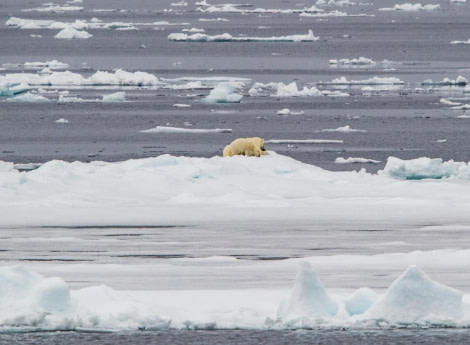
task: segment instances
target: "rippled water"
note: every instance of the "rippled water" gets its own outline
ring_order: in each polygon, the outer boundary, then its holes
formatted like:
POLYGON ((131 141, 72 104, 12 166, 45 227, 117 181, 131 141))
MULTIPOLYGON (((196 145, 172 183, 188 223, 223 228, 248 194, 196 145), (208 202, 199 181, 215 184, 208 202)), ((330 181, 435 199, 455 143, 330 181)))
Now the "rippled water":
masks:
POLYGON ((98 345, 112 344, 117 345, 133 344, 137 345, 152 344, 163 344, 184 345, 188 344, 207 345, 223 344, 230 345, 253 344, 268 344, 272 345, 291 344, 320 344, 324 345, 347 344, 368 344, 381 345, 392 344, 396 345, 421 344, 435 345, 442 344, 467 344, 470 334, 470 330, 414 330, 400 329, 398 330, 374 331, 328 330, 317 331, 313 330, 289 331, 258 331, 242 330, 190 331, 140 332, 118 333, 102 333, 68 332, 0 334, 0 343, 14 343, 28 345, 57 345, 70 344, 77 345, 81 344, 98 345))

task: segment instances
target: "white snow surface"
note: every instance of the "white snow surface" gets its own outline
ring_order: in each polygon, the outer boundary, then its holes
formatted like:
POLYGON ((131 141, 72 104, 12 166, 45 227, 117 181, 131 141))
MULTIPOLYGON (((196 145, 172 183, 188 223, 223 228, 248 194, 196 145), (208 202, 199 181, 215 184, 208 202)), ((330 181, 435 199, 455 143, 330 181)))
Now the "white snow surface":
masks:
MULTIPOLYGON (((4 265, 0 269, 0 326, 4 329, 39 330, 70 329, 101 330, 243 328, 308 328, 351 327, 368 328, 406 326, 470 327, 470 291, 459 291, 441 282, 448 274, 458 274, 461 286, 470 287, 465 273, 470 259, 469 249, 406 252, 406 241, 397 238, 397 252, 378 255, 333 255, 251 262, 231 257, 204 257, 154 261, 150 264, 82 263, 59 264, 39 262, 28 263, 28 267, 4 265), (139 290, 115 290, 112 286, 96 285, 72 290, 64 277, 95 276, 95 281, 111 275, 129 280, 124 273, 141 277, 151 272, 154 284, 148 285, 136 279, 139 290), (359 267, 364 275, 372 268, 399 278, 382 289, 372 289, 366 285, 355 291, 338 288, 342 279, 356 274, 359 267), (231 289, 212 290, 185 284, 180 289, 166 290, 158 287, 166 280, 180 278, 191 274, 193 283, 206 284, 224 275, 231 283, 231 289), (251 277, 294 275, 297 264, 302 264, 296 280, 287 285, 274 286, 257 278, 256 288, 244 288, 233 278, 243 272, 251 277), (414 265, 435 269, 445 275, 428 275, 414 265), (335 272, 349 273, 336 278, 335 272), (322 278, 328 272, 328 278, 324 283, 322 278), (52 275, 38 272, 57 272, 52 275)), ((278 222, 313 223, 323 227, 345 224, 351 229, 369 225, 389 224, 406 229, 419 225, 430 237, 435 229, 468 229, 470 197, 470 168, 468 163, 426 158, 405 161, 390 157, 384 170, 376 174, 361 172, 332 172, 272 152, 262 157, 201 158, 179 157, 169 155, 112 163, 96 161, 92 163, 51 161, 30 171, 18 171, 13 163, 0 162, 0 226, 15 232, 25 228, 30 237, 41 227, 70 227, 112 225, 177 224, 181 225, 202 224, 236 225, 234 232, 246 228, 254 229, 268 219, 271 226, 278 222)), ((18 246, 26 239, 12 239, 18 246)), ((78 239, 62 238, 64 244, 78 239)))

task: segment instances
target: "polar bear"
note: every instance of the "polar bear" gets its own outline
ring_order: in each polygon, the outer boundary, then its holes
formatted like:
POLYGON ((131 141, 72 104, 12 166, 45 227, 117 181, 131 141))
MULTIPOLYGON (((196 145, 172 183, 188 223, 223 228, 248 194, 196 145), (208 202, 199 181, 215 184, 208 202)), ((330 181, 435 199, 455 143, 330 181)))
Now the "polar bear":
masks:
POLYGON ((264 144, 264 140, 259 137, 253 137, 251 138, 240 138, 236 139, 226 146, 223 152, 223 156, 225 157, 237 155, 254 156, 259 157, 262 155, 266 155, 269 153, 265 149, 264 144))

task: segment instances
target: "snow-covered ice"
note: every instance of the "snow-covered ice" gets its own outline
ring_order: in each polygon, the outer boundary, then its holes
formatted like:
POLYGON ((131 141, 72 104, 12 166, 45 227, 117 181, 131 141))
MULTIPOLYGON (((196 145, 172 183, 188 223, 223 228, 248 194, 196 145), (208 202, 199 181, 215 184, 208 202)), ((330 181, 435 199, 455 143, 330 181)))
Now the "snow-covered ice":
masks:
MULTIPOLYGON (((384 271, 413 264, 443 269, 465 265, 469 258, 468 250, 391 253, 380 256, 352 255, 315 256, 282 261, 254 262, 227 257, 183 258, 146 265, 107 265, 80 263, 63 266, 40 262, 27 264, 33 268, 3 266, 0 270, 2 315, 1 324, 6 329, 103 329, 118 330, 176 328, 231 328, 392 327, 396 325, 449 325, 463 327, 470 325, 470 306, 465 301, 468 291, 459 292, 434 281, 417 268, 411 267, 385 291, 365 284, 357 292, 335 288, 334 272, 340 268, 345 269, 380 267, 384 271), (229 290, 162 290, 155 286, 146 286, 147 291, 117 291, 111 286, 96 285, 72 290, 63 278, 39 275, 36 270, 75 276, 98 273, 97 277, 124 271, 144 272, 151 269, 158 281, 184 276, 193 271, 193 282, 201 274, 208 278, 221 273, 231 276, 242 272, 266 275, 295 274, 294 267, 303 261, 310 263, 302 265, 289 298, 287 285, 275 287, 258 279, 254 290, 238 289, 235 282, 229 290), (326 267, 330 273, 327 285, 321 282, 325 271, 316 274, 317 267, 326 267), (442 259, 439 263, 429 259, 437 255, 442 259)), ((13 163, 3 162, 0 166, 0 217, 3 228, 37 226, 77 227, 92 224, 138 224, 190 224, 212 222, 223 224, 252 224, 269 218, 270 222, 296 220, 296 224, 314 220, 316 224, 347 223, 351 227, 377 223, 408 227, 417 224, 453 224, 456 228, 469 222, 470 169, 467 163, 424 158, 406 161, 391 157, 382 173, 370 174, 363 172, 332 172, 272 152, 260 158, 239 156, 228 159, 222 157, 202 158, 178 157, 170 155, 112 163, 95 161, 90 163, 51 161, 29 171, 18 171, 13 163), (19 213, 29 217, 15 217, 19 213)), ((267 147, 277 142, 266 140, 267 147)))
POLYGON ((314 35, 311 29, 307 34, 301 34, 281 36, 261 37, 235 36, 228 33, 225 33, 217 35, 209 35, 201 33, 197 33, 189 35, 185 33, 173 33, 168 35, 168 40, 172 41, 207 42, 308 42, 317 41, 320 39, 314 35))

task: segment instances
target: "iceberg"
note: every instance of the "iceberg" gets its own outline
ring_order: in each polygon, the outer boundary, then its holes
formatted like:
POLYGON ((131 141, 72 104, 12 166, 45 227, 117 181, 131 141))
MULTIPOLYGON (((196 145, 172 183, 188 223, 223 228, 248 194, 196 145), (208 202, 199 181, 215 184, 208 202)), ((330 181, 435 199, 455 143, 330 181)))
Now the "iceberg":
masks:
POLYGON ((235 92, 235 86, 230 83, 219 83, 214 89, 210 91, 209 95, 200 101, 206 103, 239 103, 244 96, 235 92))
POLYGON ((451 324, 462 317, 463 308, 461 292, 432 280, 428 275, 415 266, 410 266, 403 274, 394 281, 381 298, 378 299, 362 317, 377 320, 400 324, 451 324))

